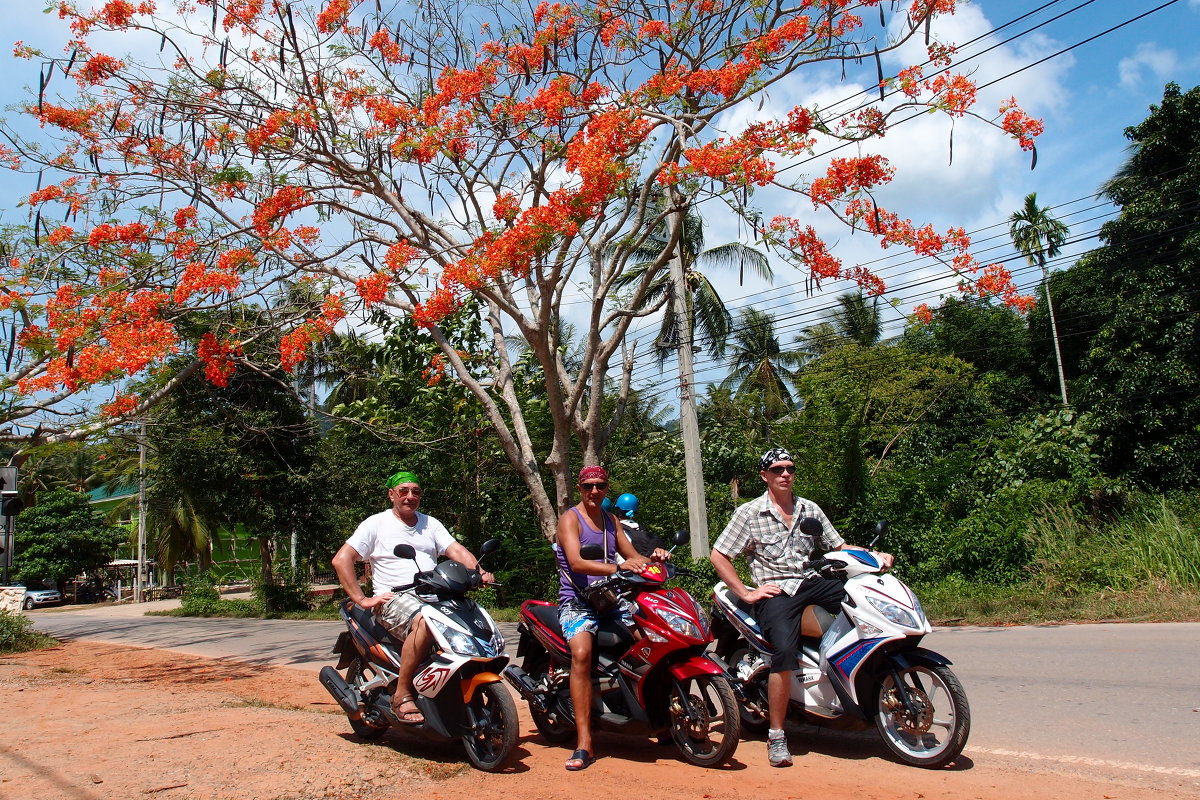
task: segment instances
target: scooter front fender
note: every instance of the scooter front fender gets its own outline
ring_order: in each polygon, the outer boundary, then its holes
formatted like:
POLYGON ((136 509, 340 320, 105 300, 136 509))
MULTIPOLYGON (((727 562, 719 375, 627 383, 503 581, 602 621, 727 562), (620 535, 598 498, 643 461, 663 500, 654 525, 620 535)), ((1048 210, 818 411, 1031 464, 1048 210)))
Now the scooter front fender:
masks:
POLYGON ((500 675, 492 672, 480 672, 462 681, 460 687, 464 704, 469 704, 479 687, 489 684, 500 682, 502 679, 500 675))
POLYGON ((697 655, 686 660, 670 664, 668 670, 674 678, 681 681, 703 675, 726 675, 725 670, 719 665, 707 657, 697 655))

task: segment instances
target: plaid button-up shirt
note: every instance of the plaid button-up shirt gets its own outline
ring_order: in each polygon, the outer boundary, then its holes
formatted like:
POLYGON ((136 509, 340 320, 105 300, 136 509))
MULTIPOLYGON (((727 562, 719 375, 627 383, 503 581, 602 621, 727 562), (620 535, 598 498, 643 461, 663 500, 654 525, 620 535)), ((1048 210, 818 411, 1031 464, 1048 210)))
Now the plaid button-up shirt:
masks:
POLYGON ((794 595, 803 581, 818 573, 805 565, 814 552, 819 555, 842 546, 844 542, 822 510, 809 500, 793 496, 794 508, 791 528, 787 526, 771 502, 768 493, 736 509, 729 523, 712 547, 732 560, 744 552, 747 556, 752 579, 759 586, 768 583, 776 584, 789 596, 794 595), (816 537, 807 536, 798 529, 799 523, 805 516, 817 519, 823 527, 823 533, 816 537))

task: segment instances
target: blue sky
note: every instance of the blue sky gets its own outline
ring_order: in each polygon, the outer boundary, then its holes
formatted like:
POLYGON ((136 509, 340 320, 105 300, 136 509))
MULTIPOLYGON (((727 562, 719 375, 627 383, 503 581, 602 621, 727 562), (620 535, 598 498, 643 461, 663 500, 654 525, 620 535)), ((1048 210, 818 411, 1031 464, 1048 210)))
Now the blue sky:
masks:
MULTIPOLYGON (((1037 192, 1040 204, 1052 206, 1079 241, 1071 245, 1062 266, 1096 244, 1094 234, 1111 209, 1099 207, 1093 198, 1099 186, 1116 171, 1125 156, 1124 128, 1143 119, 1168 80, 1177 82, 1186 90, 1200 83, 1200 0, 1180 0, 1104 36, 1103 32, 1163 5, 1164 0, 960 0, 960 12, 936 32, 957 43, 981 36, 985 38, 960 52, 963 57, 1013 35, 1017 38, 967 63, 978 83, 998 82, 981 93, 981 107, 994 108, 998 101, 1012 95, 1030 112, 1045 119, 1046 132, 1039 141, 1037 169, 1029 170, 1029 156, 1008 140, 989 134, 984 126, 960 122, 954 128, 954 159, 950 164, 949 123, 944 117, 926 117, 895 129, 880 148, 898 167, 897 180, 879 197, 882 203, 917 221, 930 221, 939 229, 958 224, 973 232, 979 257, 984 261, 1008 259, 1007 218, 1030 192, 1037 192), (991 31, 1029 14, 997 34, 991 31)), ((848 236, 844 229, 813 219, 835 244, 835 252, 849 263, 877 263, 890 277, 896 309, 887 313, 895 326, 918 301, 935 303, 939 294, 952 292, 952 282, 932 264, 920 264, 880 249, 864 235, 848 236)), ((844 286, 827 284, 815 298, 804 295, 796 273, 781 270, 774 287, 722 277, 717 281, 732 310, 751 304, 779 314, 783 337, 789 340, 802 326, 814 324, 844 286)), ((813 73, 776 90, 761 114, 777 113, 797 103, 829 105, 871 85, 874 68, 859 74, 813 73)), ((42 2, 3 0, 7 42, 23 41, 53 53, 64 38, 57 14, 42 14, 42 2)), ((22 90, 38 84, 38 64, 12 58, 10 47, 0 48, 5 78, 0 88, 0 104, 6 107, 26 97, 22 90)), ((22 179, 5 173, 0 176, 0 208, 7 223, 24 219, 23 209, 15 208, 20 196, 32 188, 22 179)), ((707 242, 714 244, 745 236, 744 229, 728 222, 728 215, 708 215, 707 242)), ((792 199, 765 195, 760 201, 768 213, 813 213, 792 199)), ((920 60, 924 57, 914 52, 884 65, 890 71, 920 60)), ((734 118, 725 121, 731 131, 750 120, 734 118)), ((663 379, 648 367, 643 378, 652 382, 663 379)), ((657 326, 648 322, 642 329, 649 336, 657 326)))

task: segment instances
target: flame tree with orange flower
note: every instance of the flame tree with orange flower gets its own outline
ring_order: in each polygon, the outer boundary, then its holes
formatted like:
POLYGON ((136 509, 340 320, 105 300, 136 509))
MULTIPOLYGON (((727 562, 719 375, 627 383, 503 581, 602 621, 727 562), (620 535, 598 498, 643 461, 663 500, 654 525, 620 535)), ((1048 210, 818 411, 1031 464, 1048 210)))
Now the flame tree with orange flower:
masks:
MULTIPOLYGON (((443 350, 436 374, 463 383, 481 403, 550 536, 558 511, 570 504, 570 465, 599 461, 616 420, 603 415, 606 376, 616 372, 617 409, 623 408, 636 352, 626 336, 636 317, 658 311, 641 297, 668 265, 679 234, 668 217, 700 202, 721 203, 756 225, 760 243, 816 280, 852 278, 871 293, 884 290, 878 275, 842 264, 805 220, 764 216, 753 207, 754 189, 781 186, 878 241, 942 259, 970 287, 982 285, 1016 306, 1026 303, 1000 268, 974 263, 962 230, 936 231, 877 205, 871 192, 891 180, 894 166, 866 149, 906 111, 930 108, 1001 128, 1027 149, 1042 127, 1012 100, 999 109, 978 110, 972 81, 950 70, 954 47, 930 34, 935 17, 954 13, 954 0, 676 0, 459 4, 430 0, 400 7, 356 0, 283 3, 278 0, 183 0, 176 4, 96 0, 96 5, 62 3, 58 14, 70 29, 66 51, 49 53, 19 42, 15 52, 42 64, 41 90, 25 109, 42 127, 29 139, 7 126, 0 161, 41 178, 27 200, 40 245, 8 263, 3 299, 18 321, 5 391, 29 413, 96 386, 117 387, 106 420, 117 421, 140 412, 157 397, 121 394, 126 379, 155 368, 183 346, 174 321, 191 307, 252 302, 281 281, 311 278, 332 286, 320 311, 281 323, 279 365, 293 369, 319 340, 366 309, 389 311, 428 331, 443 350), (803 106, 734 131, 721 128, 734 111, 759 105, 766 91, 819 66, 872 60, 923 37, 928 59, 893 76, 879 75, 879 100, 836 117, 803 106), (526 425, 505 341, 519 335, 541 367, 554 439, 539 452, 526 425), (486 375, 464 359, 438 326, 470 296, 479 304, 494 341, 486 375), (617 300, 613 284, 664 222, 674 232, 654 267, 617 300), (566 314, 587 321, 579 364, 564 362, 558 322, 566 314), (857 142, 858 156, 840 156, 814 174, 786 167, 840 142, 857 142), (100 50, 123 40, 137 56, 100 50)), ((217 324, 201 338, 194 366, 219 383, 243 359, 248 332, 217 324)), ((85 428, 54 425, 41 418, 43 436, 73 436, 85 428)))

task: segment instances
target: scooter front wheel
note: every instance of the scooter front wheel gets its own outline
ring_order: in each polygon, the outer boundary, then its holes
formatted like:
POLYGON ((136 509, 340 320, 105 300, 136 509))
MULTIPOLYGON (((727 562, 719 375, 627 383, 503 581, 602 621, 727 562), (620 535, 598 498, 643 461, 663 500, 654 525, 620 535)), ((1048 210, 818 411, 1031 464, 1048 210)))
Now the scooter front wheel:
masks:
POLYGON ((518 736, 518 720, 515 702, 501 683, 491 683, 482 687, 476 692, 467 709, 469 728, 464 731, 462 738, 468 758, 475 767, 484 771, 496 771, 503 767, 515 748, 518 736))
POLYGON ((965 746, 970 731, 970 712, 965 692, 955 674, 946 665, 915 652, 908 657, 911 666, 896 671, 909 702, 905 704, 892 676, 886 676, 877 691, 876 725, 886 746, 901 760, 911 765, 930 769, 939 768, 953 762, 965 746))
POLYGON ((697 766, 715 766, 726 762, 735 751, 739 741, 741 727, 738 705, 734 692, 727 679, 719 675, 699 675, 684 681, 676 681, 669 698, 669 725, 672 738, 685 760, 697 766))

